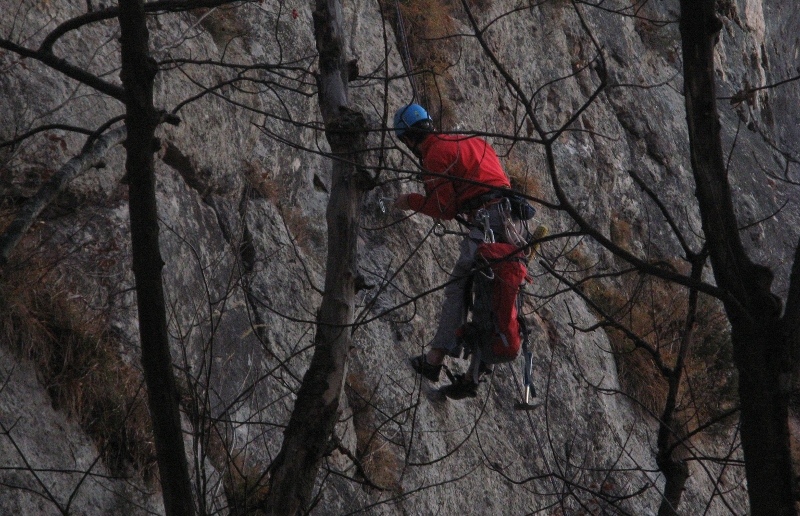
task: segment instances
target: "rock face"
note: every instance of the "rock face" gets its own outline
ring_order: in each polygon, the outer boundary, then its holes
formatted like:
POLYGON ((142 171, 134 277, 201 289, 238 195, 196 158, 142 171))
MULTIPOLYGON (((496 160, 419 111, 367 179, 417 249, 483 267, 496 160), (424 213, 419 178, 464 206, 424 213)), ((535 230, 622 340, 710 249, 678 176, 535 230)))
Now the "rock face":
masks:
MULTIPOLYGON (((358 76, 351 77, 351 106, 363 111, 375 129, 370 164, 379 184, 367 194, 358 268, 372 288, 358 293, 358 318, 337 444, 321 470, 314 514, 657 514, 664 482, 655 463, 657 418, 623 392, 613 345, 588 303, 535 261, 526 309, 533 321, 534 380, 542 406, 530 412, 512 409, 521 396, 520 362, 498 366, 476 400, 444 401, 431 384, 416 378, 406 363, 433 337, 442 285, 457 253, 458 237, 431 235, 433 221, 380 209, 401 191, 420 188, 407 181, 417 169, 384 129, 395 108, 421 95, 447 130, 487 132, 509 171, 543 201, 534 224, 545 223, 555 235, 575 227, 556 205, 541 143, 501 71, 482 49, 461 6, 429 0, 425 25, 404 5, 402 33, 394 5, 354 0, 345 4, 348 52, 358 63, 358 76), (411 37, 412 62, 437 69, 439 92, 424 72, 413 81, 403 76, 403 47, 411 37), (451 39, 423 39, 435 30, 461 35, 451 39)), ((295 393, 309 360, 324 273, 329 160, 314 95, 316 62, 311 7, 267 2, 151 17, 151 50, 163 69, 157 78, 156 105, 178 114, 181 125, 160 127, 157 171, 161 243, 176 374, 184 394, 186 440, 199 497, 206 510, 246 514, 241 505, 258 499, 260 478, 279 449, 295 393)), ((695 250, 701 246, 700 218, 694 206, 683 102, 677 1, 648 5, 636 15, 557 1, 522 7, 511 1, 468 2, 497 60, 535 104, 537 119, 548 132, 570 126, 553 144, 555 171, 571 202, 611 240, 648 260, 675 260, 681 249, 655 206, 636 185, 629 170, 654 188, 695 250), (598 48, 604 56, 610 85, 583 110, 598 81, 598 48)), ((19 328, 40 325, 55 342, 66 326, 42 323, 57 307, 72 306, 71 332, 112 347, 115 357, 136 378, 138 337, 130 260, 123 150, 117 147, 104 165, 76 179, 27 235, 2 273, 3 340, 0 391, 0 513, 142 514, 163 511, 146 459, 109 467, 103 447, 111 440, 92 425, 84 405, 56 403, 52 397, 71 388, 36 369, 43 360, 19 328), (41 303, 14 298, 26 290, 57 301, 47 312, 41 303), (102 331, 87 329, 88 320, 102 321, 102 331)), ((790 2, 721 1, 717 72, 724 145, 731 150, 730 173, 745 240, 754 258, 776 271, 776 294, 785 292, 798 225, 796 205, 783 207, 795 187, 780 180, 796 178, 800 89, 794 81, 772 89, 748 90, 794 76, 800 19, 790 2), (743 102, 726 103, 744 91, 743 102)), ((0 50, 0 141, 7 141, 45 124, 61 124, 13 146, 0 146, 0 228, 65 161, 80 152, 86 133, 124 112, 121 104, 35 61, 0 50)), ((744 471, 723 461, 693 460, 679 514, 746 513, 744 471)), ((117 23, 112 19, 83 27, 58 39, 53 53, 118 85, 117 23)), ((0 38, 34 49, 59 24, 86 11, 84 2, 23 2, 0 12, 0 38)), ((543 245, 544 262, 560 273, 610 273, 623 267, 593 240, 566 236, 543 245)), ((691 454, 738 459, 734 427, 729 421, 692 439, 691 454)), ((618 292, 626 283, 621 279, 598 283, 607 292, 618 292)))

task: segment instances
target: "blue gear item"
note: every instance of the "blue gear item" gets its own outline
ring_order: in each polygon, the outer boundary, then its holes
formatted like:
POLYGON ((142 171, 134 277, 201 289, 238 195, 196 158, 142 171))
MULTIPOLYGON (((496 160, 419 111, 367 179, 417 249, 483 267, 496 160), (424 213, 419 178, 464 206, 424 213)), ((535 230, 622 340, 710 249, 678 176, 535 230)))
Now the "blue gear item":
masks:
POLYGON ((425 120, 433 121, 432 120, 426 110, 421 106, 417 104, 409 104, 399 109, 394 116, 394 130, 397 137, 401 137, 408 129, 418 122, 425 120))

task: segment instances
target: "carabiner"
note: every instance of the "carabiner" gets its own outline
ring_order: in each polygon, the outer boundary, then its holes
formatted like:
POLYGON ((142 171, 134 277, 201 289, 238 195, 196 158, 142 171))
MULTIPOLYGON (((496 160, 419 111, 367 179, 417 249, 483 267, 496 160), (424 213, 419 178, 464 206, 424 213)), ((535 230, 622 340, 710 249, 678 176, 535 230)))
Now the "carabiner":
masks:
POLYGON ((495 243, 495 239, 493 231, 490 224, 490 215, 485 208, 481 208, 475 215, 476 220, 483 220, 483 229, 484 233, 483 237, 484 243, 495 243))
POLYGON ((433 234, 439 237, 443 237, 446 235, 456 235, 464 237, 468 236, 468 233, 456 231, 448 230, 445 225, 437 221, 433 228, 433 234))
POLYGON ((385 202, 385 200, 392 200, 392 198, 390 197, 379 197, 378 202, 381 213, 384 215, 387 213, 387 208, 385 202))

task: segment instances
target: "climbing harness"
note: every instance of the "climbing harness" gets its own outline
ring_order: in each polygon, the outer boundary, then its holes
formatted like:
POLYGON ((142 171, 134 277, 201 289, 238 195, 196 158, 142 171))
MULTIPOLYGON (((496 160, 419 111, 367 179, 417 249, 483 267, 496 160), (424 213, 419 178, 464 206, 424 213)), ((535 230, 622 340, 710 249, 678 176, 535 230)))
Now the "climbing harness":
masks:
POLYGON ((462 337, 467 354, 476 354, 476 360, 465 374, 476 386, 484 372, 491 372, 491 364, 514 361, 522 350, 523 366, 522 385, 524 394, 523 399, 514 405, 514 410, 532 410, 541 404, 534 402, 536 392, 533 382, 533 354, 530 348, 530 330, 522 311, 524 286, 529 280, 527 264, 538 248, 538 241, 546 236, 549 230, 544 226, 537 227, 533 234, 528 233, 530 240, 523 238, 513 221, 509 203, 505 198, 501 203, 495 204, 490 209, 498 209, 503 227, 502 241, 495 242, 495 232, 491 228, 489 211, 484 208, 479 209, 472 218, 474 227, 481 229, 484 241, 478 249, 472 283, 469 310, 472 314, 470 321, 462 329, 462 337), (523 247, 529 249, 527 254, 522 252, 523 247))

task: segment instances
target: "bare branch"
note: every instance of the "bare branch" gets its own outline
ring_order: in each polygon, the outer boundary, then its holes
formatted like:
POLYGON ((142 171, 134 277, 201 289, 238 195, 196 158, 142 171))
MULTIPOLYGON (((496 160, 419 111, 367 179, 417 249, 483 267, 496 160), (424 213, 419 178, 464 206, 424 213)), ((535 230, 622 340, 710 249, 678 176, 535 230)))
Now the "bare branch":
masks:
POLYGON ((23 206, 15 219, 0 238, 0 265, 5 265, 13 249, 38 216, 64 189, 71 181, 84 172, 102 163, 107 152, 126 138, 127 130, 124 126, 107 133, 96 141, 90 149, 70 160, 56 172, 50 180, 31 198, 23 206))
POLYGON ((58 57, 49 52, 29 49, 21 46, 9 40, 4 39, 0 39, 0 47, 15 53, 23 57, 27 57, 41 62, 46 65, 63 74, 100 92, 110 96, 120 101, 124 101, 124 91, 122 87, 106 81, 90 73, 85 70, 70 63, 64 59, 58 57))
POLYGON ((95 133, 92 130, 65 124, 47 124, 34 128, 19 136, 9 140, 0 143, 0 148, 9 146, 13 146, 21 142, 30 137, 43 132, 59 130, 72 132, 89 135, 95 133))

